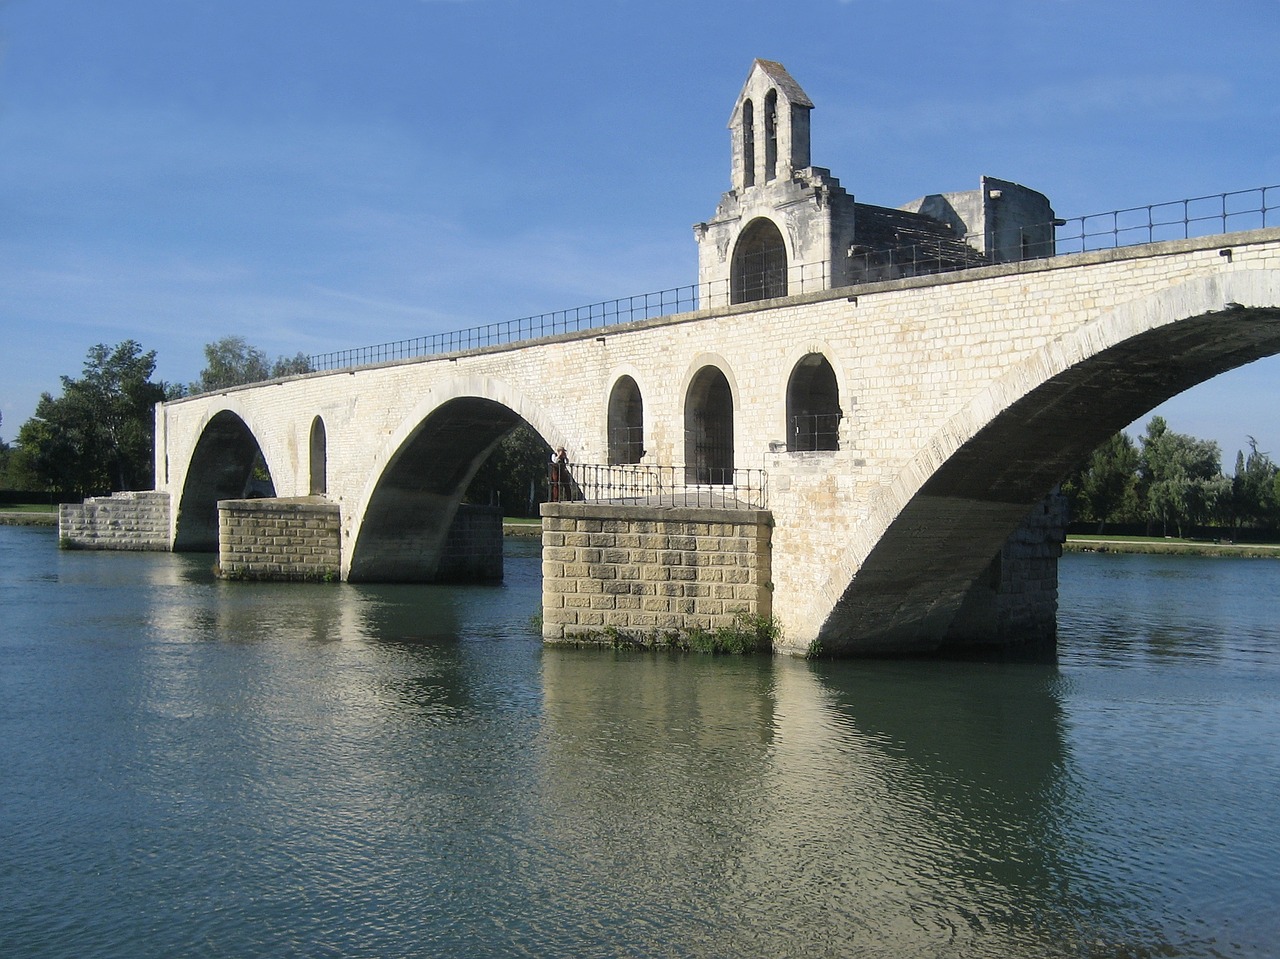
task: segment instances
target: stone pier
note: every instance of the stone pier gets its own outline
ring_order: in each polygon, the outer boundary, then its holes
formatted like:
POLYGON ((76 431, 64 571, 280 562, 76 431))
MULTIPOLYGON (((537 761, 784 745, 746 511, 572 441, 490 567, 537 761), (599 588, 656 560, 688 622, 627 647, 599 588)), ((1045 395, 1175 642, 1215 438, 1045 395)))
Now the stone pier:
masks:
POLYGON ((164 491, 127 491, 101 497, 92 497, 79 504, 62 504, 59 508, 59 537, 64 548, 84 549, 152 551, 168 551, 170 547, 170 496, 164 491))
POLYGON ((224 500, 218 502, 219 576, 229 579, 285 581, 338 581, 341 567, 340 508, 323 497, 309 497, 224 500))
POLYGON ((767 511, 700 508, 660 508, 582 503, 543 503, 543 636, 548 642, 598 640, 614 633, 637 639, 728 627, 740 616, 769 618, 773 612, 770 561, 771 514, 767 511))

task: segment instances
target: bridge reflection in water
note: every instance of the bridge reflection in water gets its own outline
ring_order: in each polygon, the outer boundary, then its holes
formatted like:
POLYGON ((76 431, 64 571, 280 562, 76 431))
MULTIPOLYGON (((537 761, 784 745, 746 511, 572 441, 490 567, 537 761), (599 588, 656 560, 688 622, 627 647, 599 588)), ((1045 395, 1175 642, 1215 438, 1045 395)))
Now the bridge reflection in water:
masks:
POLYGON ((673 936, 691 943, 691 954, 777 954, 799 938, 816 954, 1019 956, 1078 955, 1095 948, 1124 950, 1128 934, 1148 945, 1162 941, 1161 930, 1117 929, 1117 914, 1136 909, 1120 876, 1094 872, 1097 854, 1072 840, 1071 754, 1066 750, 1058 674, 1052 666, 930 666, 924 663, 806 666, 793 662, 700 660, 558 651, 542 659, 547 731, 541 792, 559 814, 539 824, 538 841, 555 848, 592 851, 565 878, 564 896, 624 910, 627 899, 668 910, 628 929, 628 942, 641 952, 673 936), (686 898, 712 903, 735 922, 712 930, 699 928, 686 898))

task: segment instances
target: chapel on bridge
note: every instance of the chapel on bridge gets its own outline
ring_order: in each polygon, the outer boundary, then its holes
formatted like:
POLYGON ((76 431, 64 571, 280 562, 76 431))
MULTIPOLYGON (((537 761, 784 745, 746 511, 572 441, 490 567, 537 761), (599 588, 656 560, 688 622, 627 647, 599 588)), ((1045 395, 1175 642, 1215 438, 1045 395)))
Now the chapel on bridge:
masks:
POLYGON ((729 118, 732 160, 731 189, 723 195, 712 219, 694 226, 699 249, 699 282, 714 300, 726 294, 729 303, 747 302, 865 282, 1052 255, 1054 251, 1054 213, 1046 196, 1013 182, 983 175, 978 190, 924 196, 895 209, 859 203, 827 169, 812 165, 810 153, 810 99, 781 63, 756 59, 729 118))

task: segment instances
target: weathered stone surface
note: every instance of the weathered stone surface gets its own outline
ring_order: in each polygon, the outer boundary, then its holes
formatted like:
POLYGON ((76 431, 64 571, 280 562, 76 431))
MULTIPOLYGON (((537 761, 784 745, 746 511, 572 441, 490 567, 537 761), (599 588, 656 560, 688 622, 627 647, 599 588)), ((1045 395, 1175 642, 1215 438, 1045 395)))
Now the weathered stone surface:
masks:
POLYGON ((309 496, 284 499, 266 498, 220 501, 218 505, 219 527, 219 576, 229 579, 289 581, 338 581, 341 556, 340 508, 322 497, 309 496))
POLYGON ((564 548, 548 545, 544 532, 544 558, 563 556, 570 548, 579 555, 565 560, 544 562, 543 638, 555 642, 608 630, 631 635, 646 635, 658 630, 685 633, 695 629, 710 631, 731 625, 737 613, 768 618, 772 613, 772 594, 768 576, 771 516, 764 510, 711 510, 576 503, 549 503, 542 506, 543 521, 561 531, 570 523, 582 528, 598 526, 614 530, 618 544, 590 563, 581 555, 591 551, 588 547, 564 548), (712 597, 711 582, 721 569, 702 562, 707 556, 698 547, 714 529, 719 552, 731 568, 754 569, 764 574, 755 586, 729 601, 712 597), (589 603, 557 605, 556 600, 564 594, 593 592, 589 603), (682 547, 659 551, 645 549, 639 544, 655 536, 682 547), (668 582, 672 577, 685 580, 678 585, 668 582), (558 615, 545 615, 552 608, 558 615))
POLYGON ((60 540, 66 548, 114 550, 169 551, 170 497, 166 491, 132 491, 115 493, 110 496, 89 498, 80 504, 61 504, 58 519, 60 540))

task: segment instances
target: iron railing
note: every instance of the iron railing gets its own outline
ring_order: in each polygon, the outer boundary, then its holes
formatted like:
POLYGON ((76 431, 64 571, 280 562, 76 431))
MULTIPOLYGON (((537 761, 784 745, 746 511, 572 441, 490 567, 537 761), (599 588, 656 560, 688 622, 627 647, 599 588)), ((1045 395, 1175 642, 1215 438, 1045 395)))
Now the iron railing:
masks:
POLYGON ((711 475, 702 477, 698 468, 682 466, 573 464, 569 468, 570 481, 561 483, 562 501, 568 500, 623 505, 736 509, 766 509, 768 504, 767 472, 762 469, 718 469, 711 475))
POLYGON ((799 414, 791 417, 788 451, 797 452, 832 451, 839 449, 839 428, 842 418, 841 413, 828 413, 824 414, 799 414))
POLYGON ((955 271, 1005 262, 1266 227, 1280 224, 1280 184, 1246 190, 1208 195, 1064 219, 1022 228, 1015 236, 976 235, 945 237, 889 249, 858 251, 837 271, 830 262, 791 264, 784 279, 774 270, 712 283, 694 284, 459 330, 309 356, 312 371, 327 371, 515 343, 566 333, 576 333, 740 302, 776 293, 790 295, 830 288, 833 281, 851 283, 955 271))
POLYGON ((850 257, 848 278, 854 283, 953 272, 996 264, 1233 232, 1280 225, 1280 184, 1251 189, 1158 203, 991 232, 932 238, 923 241, 884 249, 858 251, 850 257))
MULTIPOLYGON (((516 343, 560 334, 581 332, 742 302, 744 284, 750 285, 751 279, 738 278, 734 287, 729 279, 679 287, 469 328, 310 356, 308 360, 312 371, 328 371, 516 343)), ((792 264, 787 270, 786 282, 776 287, 790 295, 827 289, 830 284, 830 263, 824 261, 810 264, 792 264)))

